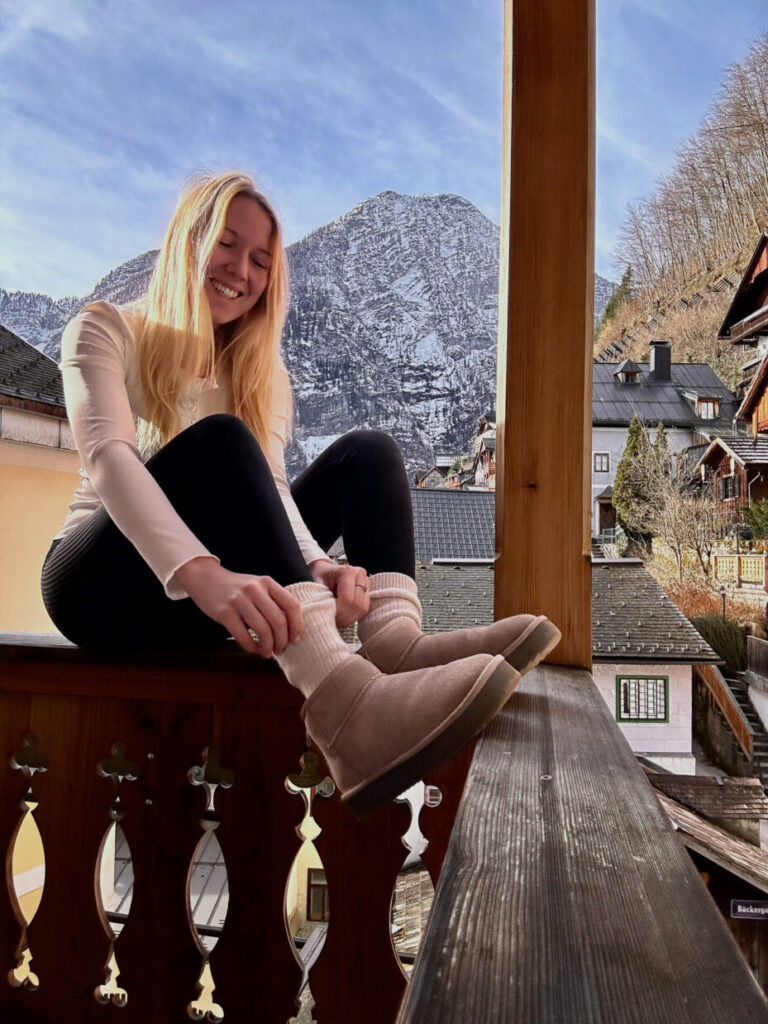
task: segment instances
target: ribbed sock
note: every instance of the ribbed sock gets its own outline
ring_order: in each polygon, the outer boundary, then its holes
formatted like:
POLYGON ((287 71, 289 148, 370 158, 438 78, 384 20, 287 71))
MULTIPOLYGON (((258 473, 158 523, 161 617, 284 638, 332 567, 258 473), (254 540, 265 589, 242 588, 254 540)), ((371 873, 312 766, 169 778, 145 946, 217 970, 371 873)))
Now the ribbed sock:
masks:
POLYGON ((393 619, 405 618, 411 620, 420 630, 422 618, 422 610, 415 581, 404 574, 393 572, 375 574, 370 579, 370 611, 358 622, 358 636, 363 645, 393 619))
POLYGON ((311 582, 299 582, 285 587, 301 603, 304 620, 304 633, 300 641, 288 644, 283 653, 274 657, 288 681, 306 697, 310 696, 316 687, 332 671, 350 657, 350 652, 340 636, 335 623, 335 600, 331 592, 322 584, 311 582))

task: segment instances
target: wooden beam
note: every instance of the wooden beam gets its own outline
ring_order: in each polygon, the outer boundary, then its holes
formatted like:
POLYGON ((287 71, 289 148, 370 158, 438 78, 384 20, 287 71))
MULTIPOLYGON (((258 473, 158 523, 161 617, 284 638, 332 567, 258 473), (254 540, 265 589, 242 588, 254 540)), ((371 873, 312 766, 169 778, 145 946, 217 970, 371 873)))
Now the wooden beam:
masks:
POLYGON ((504 151, 499 305, 497 519, 496 617, 523 611, 548 614, 563 631, 563 640, 550 659, 562 664, 591 666, 589 530, 594 253, 594 0, 506 0, 504 151))
POLYGON ((499 713, 478 742, 438 885, 428 926, 398 1021, 402 1024, 576 1024, 768 1024, 768 1005, 726 925, 594 683, 586 672, 540 666, 524 678, 507 707, 499 713))

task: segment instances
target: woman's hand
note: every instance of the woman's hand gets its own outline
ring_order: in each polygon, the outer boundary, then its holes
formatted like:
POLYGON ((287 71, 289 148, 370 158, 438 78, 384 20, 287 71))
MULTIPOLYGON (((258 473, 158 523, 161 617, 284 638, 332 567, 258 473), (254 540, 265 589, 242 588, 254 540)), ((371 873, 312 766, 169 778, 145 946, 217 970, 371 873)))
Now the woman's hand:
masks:
POLYGON ((236 573, 223 568, 214 558, 198 557, 181 566, 174 575, 198 607, 207 615, 224 626, 246 652, 259 654, 265 658, 282 653, 289 642, 297 642, 301 637, 304 627, 301 605, 287 590, 269 577, 236 573), (257 638, 249 634, 251 629, 257 638))
POLYGON ((336 599, 336 624, 340 627, 348 626, 357 621, 369 611, 370 603, 368 576, 364 569, 349 565, 341 565, 327 560, 318 560, 311 563, 309 567, 314 580, 323 584, 333 593, 336 599))

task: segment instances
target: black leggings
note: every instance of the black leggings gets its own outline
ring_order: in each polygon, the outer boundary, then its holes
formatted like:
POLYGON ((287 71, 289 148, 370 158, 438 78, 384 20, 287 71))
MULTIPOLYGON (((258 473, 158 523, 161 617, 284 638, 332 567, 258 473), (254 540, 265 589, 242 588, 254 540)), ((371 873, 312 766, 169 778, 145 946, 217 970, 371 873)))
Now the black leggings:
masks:
MULTIPOLYGON (((219 414, 205 418, 182 432, 147 462, 147 467, 186 524, 226 569, 243 573, 270 576, 283 585, 311 579, 264 455, 250 431, 234 416, 219 414)), ((94 648, 166 648, 219 642, 227 635, 224 627, 204 615, 190 599, 170 601, 156 576, 102 508, 49 550, 42 572, 42 590, 46 608, 57 628, 77 645, 94 648)), ((398 447, 388 435, 377 431, 352 431, 333 443, 292 484, 293 497, 312 535, 326 551, 341 535, 349 563, 364 567, 369 574, 388 570, 415 575, 413 527, 409 485, 398 447)))

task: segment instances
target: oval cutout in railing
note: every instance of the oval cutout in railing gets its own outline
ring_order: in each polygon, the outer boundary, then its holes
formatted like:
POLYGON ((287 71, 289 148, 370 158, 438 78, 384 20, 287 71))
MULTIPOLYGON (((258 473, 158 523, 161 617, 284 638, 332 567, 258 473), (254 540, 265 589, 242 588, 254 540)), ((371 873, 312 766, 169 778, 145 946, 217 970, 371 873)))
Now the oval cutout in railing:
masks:
POLYGON ((128 1000, 128 993, 118 982, 120 971, 116 957, 115 944, 127 919, 133 896, 133 866, 130 848, 120 823, 126 816, 120 793, 123 783, 135 781, 138 775, 137 765, 126 758, 125 743, 118 741, 111 746, 110 753, 97 764, 97 775, 112 782, 114 798, 106 811, 111 823, 106 830, 99 848, 95 867, 97 906, 105 933, 110 941, 108 953, 104 968, 105 982, 94 988, 94 997, 100 1003, 124 1007, 128 1000))
POLYGON ((329 777, 319 756, 314 751, 307 751, 301 758, 301 772, 289 776, 285 781, 286 790, 302 798, 304 814, 296 832, 301 844, 289 872, 285 890, 285 922, 293 953, 302 969, 302 978, 297 996, 298 1016, 289 1018, 288 1024, 302 1024, 311 1022, 314 1003, 310 986, 312 968, 322 952, 330 917, 330 899, 323 864, 314 842, 321 830, 311 813, 314 799, 331 797, 335 791, 335 785, 329 777))
POLYGON ((114 822, 106 832, 100 848, 98 872, 102 919, 114 939, 119 936, 127 920, 133 898, 133 888, 134 882, 132 857, 129 845, 120 823, 114 822))
POLYGON ((234 784, 234 773, 220 764, 220 751, 210 744, 202 753, 202 764, 189 768, 188 779, 191 785, 204 787, 205 807, 199 823, 204 832, 194 851, 188 876, 187 891, 187 909, 191 929, 203 959, 197 984, 198 996, 187 1005, 189 1019, 217 1024, 224 1019, 224 1008, 214 1000, 215 985, 210 964, 210 955, 216 944, 225 922, 229 900, 228 881, 223 851, 214 833, 221 821, 216 804, 216 795, 219 788, 226 790, 234 784))
POLYGON ((216 836, 213 832, 207 832, 200 840, 194 854, 188 885, 190 914, 193 922, 198 944, 208 954, 215 948, 224 925, 229 903, 229 893, 226 866, 223 852, 216 836))
POLYGON ((15 951, 16 965, 8 971, 7 978, 10 985, 33 991, 39 987, 39 977, 31 970, 32 954, 26 938, 28 926, 36 914, 42 899, 45 877, 45 856, 42 838, 33 814, 39 804, 31 786, 35 774, 48 771, 48 757, 37 749, 37 738, 33 732, 24 736, 22 749, 11 756, 10 767, 21 772, 27 785, 18 803, 22 813, 10 841, 7 857, 6 878, 10 880, 8 891, 14 913, 21 930, 18 944, 15 951))

